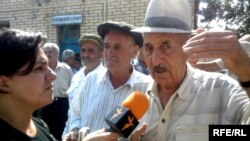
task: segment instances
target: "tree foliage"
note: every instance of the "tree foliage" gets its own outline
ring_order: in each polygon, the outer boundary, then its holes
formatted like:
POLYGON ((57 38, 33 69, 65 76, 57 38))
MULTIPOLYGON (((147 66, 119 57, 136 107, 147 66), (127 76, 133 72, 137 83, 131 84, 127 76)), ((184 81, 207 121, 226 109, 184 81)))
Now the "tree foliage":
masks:
POLYGON ((218 24, 216 25, 224 29, 233 31, 238 35, 236 36, 240 37, 245 34, 250 33, 250 0, 198 0, 198 2, 201 6, 201 3, 206 3, 207 7, 197 10, 196 13, 197 14, 202 16, 202 19, 200 21, 201 24, 198 26, 208 29, 213 28, 212 22, 218 24))

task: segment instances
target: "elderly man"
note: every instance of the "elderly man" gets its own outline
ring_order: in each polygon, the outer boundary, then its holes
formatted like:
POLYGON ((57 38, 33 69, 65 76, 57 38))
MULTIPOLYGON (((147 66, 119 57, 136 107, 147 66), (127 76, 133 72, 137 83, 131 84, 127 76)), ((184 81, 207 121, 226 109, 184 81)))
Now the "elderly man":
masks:
MULTIPOLYGON (((145 26, 134 30, 134 31, 143 33, 145 62, 155 82, 149 88, 147 93, 149 97, 151 105, 149 110, 141 120, 146 122, 148 126, 145 132, 141 137, 141 140, 154 141, 173 141, 177 140, 196 141, 201 141, 208 140, 208 125, 213 124, 237 124, 244 123, 245 118, 246 110, 250 108, 250 102, 249 98, 250 94, 250 59, 240 45, 235 35, 231 32, 226 31, 222 32, 204 32, 195 36, 190 38, 191 32, 190 27, 191 13, 191 7, 188 0, 151 0, 148 7, 145 20, 145 26), (186 56, 191 54, 197 57, 219 57, 223 59, 225 66, 237 75, 238 81, 226 75, 202 71, 194 68, 187 64, 186 60, 186 56)), ((136 131, 131 138, 134 139, 140 135, 136 131)))
POLYGON ((66 64, 58 61, 59 55, 59 48, 57 44, 53 43, 45 43, 42 48, 48 58, 48 62, 49 66, 52 70, 56 72, 57 76, 56 80, 54 82, 54 86, 53 84, 54 91, 53 95, 54 99, 53 103, 44 107, 40 110, 40 114, 41 118, 45 120, 45 121, 48 125, 52 134, 54 135, 57 140, 61 140, 61 136, 63 132, 64 126, 65 128, 65 123, 67 119, 67 114, 69 106, 68 100, 68 96, 66 92, 70 85, 73 74, 70 67, 66 64))
POLYGON ((75 67, 76 67, 76 65, 75 52, 74 51, 70 49, 67 49, 62 52, 62 56, 61 57, 63 62, 70 66, 72 71, 73 75, 78 71, 75 67))
MULTIPOLYGON (((84 65, 84 67, 77 72, 73 77, 70 87, 67 92, 69 97, 69 104, 72 105, 72 100, 75 95, 81 91, 83 85, 85 80, 85 77, 90 73, 95 73, 99 71, 105 71, 105 69, 101 62, 101 60, 103 56, 103 41, 100 36, 99 36, 95 34, 85 34, 80 37, 78 42, 79 44, 80 49, 80 53, 81 59, 84 65)), ((72 113, 71 109, 69 109, 68 114, 68 119, 66 125, 64 129, 63 137, 64 137, 66 133, 70 132, 69 129, 69 127, 71 123, 72 116, 71 112, 72 113)))
POLYGON ((105 71, 89 75, 86 79, 81 92, 74 98, 72 108, 74 112, 74 121, 72 122, 70 130, 76 131, 82 128, 89 128, 89 133, 103 128, 107 128, 108 126, 105 122, 105 118, 117 105, 122 103, 124 99, 134 91, 138 91, 145 92, 147 87, 148 83, 152 81, 151 78, 139 72, 134 69, 131 63, 132 59, 137 55, 139 48, 143 42, 142 37, 140 33, 131 32, 130 30, 135 27, 127 23, 117 22, 106 22, 99 25, 97 29, 99 34, 104 41, 104 63, 107 68, 105 71))

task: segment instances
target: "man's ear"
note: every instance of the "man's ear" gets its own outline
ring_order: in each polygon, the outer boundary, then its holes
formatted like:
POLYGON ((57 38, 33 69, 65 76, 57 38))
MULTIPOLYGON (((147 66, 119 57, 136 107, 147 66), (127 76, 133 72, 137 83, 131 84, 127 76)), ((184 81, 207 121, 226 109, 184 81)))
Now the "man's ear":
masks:
POLYGON ((0 93, 5 93, 6 94, 10 92, 10 89, 7 83, 8 78, 4 76, 0 76, 0 93))
POLYGON ((137 55, 140 49, 138 45, 136 45, 129 51, 132 51, 133 57, 133 59, 136 58, 137 55))

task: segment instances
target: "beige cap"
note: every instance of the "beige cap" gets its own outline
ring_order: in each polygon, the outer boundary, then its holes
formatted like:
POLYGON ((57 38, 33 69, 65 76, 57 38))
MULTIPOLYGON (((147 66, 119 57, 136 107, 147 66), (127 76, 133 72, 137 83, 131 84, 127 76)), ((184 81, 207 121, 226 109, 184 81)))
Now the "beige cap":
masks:
POLYGON ((95 44, 101 48, 103 51, 103 43, 104 45, 103 41, 100 36, 99 36, 95 34, 85 34, 81 36, 78 41, 79 45, 82 46, 82 44, 86 43, 87 42, 91 42, 95 44))

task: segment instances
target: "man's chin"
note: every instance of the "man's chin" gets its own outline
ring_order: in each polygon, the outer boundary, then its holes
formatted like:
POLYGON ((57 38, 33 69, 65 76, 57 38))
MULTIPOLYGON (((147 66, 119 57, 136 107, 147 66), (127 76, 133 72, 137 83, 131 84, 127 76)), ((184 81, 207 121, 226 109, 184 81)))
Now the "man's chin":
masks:
POLYGON ((90 61, 85 61, 83 62, 85 66, 87 66, 93 63, 90 61))
POLYGON ((106 62, 105 65, 109 68, 111 68, 119 66, 117 63, 118 62, 112 61, 108 61, 110 62, 106 62))
POLYGON ((152 76, 153 74, 153 77, 159 78, 162 78, 166 76, 167 71, 163 71, 165 72, 153 72, 152 76))
POLYGON ((169 74, 168 76, 166 72, 164 73, 155 73, 152 75, 153 79, 157 82, 158 80, 161 81, 165 80, 165 81, 169 79, 169 74))

